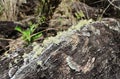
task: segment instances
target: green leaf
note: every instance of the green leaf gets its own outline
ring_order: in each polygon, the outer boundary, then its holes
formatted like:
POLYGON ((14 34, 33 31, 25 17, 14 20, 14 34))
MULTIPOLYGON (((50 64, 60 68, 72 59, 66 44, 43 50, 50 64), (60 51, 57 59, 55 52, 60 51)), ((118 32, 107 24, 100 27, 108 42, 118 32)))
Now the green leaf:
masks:
POLYGON ((42 36, 42 33, 40 32, 33 34, 31 38, 32 42, 33 41, 37 39, 42 36))
POLYGON ((22 28, 20 26, 16 26, 15 29, 16 30, 22 33, 23 33, 22 28))
POLYGON ((82 10, 78 11, 75 13, 76 18, 79 19, 85 18, 85 16, 82 10))
POLYGON ((37 27, 37 25, 36 24, 32 24, 31 26, 30 24, 30 32, 33 33, 37 27))
POLYGON ((31 40, 30 34, 30 30, 29 29, 22 32, 23 36, 22 36, 24 40, 26 40, 28 42, 32 41, 31 40))
POLYGON ((82 10, 80 10, 79 15, 82 19, 83 16, 84 18, 85 16, 82 10))

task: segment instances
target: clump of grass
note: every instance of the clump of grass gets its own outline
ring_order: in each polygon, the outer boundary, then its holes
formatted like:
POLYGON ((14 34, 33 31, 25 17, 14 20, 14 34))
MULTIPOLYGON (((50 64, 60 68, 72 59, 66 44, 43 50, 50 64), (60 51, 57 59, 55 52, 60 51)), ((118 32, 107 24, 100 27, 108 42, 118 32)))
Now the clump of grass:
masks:
POLYGON ((3 12, 2 16, 4 17, 4 20, 11 21, 16 20, 17 19, 17 15, 18 11, 16 10, 18 10, 16 4, 17 4, 17 0, 1 0, 1 4, 3 7, 3 12))

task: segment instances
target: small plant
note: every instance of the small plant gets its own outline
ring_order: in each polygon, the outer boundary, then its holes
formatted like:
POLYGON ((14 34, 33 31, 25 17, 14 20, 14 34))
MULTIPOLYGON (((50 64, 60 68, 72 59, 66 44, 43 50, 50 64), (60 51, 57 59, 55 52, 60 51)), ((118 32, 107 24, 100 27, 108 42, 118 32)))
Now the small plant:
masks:
POLYGON ((34 33, 34 32, 38 25, 36 24, 30 24, 29 28, 28 28, 25 30, 24 31, 21 27, 17 26, 16 26, 15 30, 19 31, 22 35, 22 39, 24 40, 29 44, 36 40, 37 39, 42 36, 42 32, 40 32, 34 33))
POLYGON ((75 13, 75 15, 78 20, 84 18, 85 18, 85 16, 82 10, 78 11, 75 13))
POLYGON ((38 22, 41 26, 42 23, 45 23, 46 17, 44 16, 42 16, 38 18, 38 22))

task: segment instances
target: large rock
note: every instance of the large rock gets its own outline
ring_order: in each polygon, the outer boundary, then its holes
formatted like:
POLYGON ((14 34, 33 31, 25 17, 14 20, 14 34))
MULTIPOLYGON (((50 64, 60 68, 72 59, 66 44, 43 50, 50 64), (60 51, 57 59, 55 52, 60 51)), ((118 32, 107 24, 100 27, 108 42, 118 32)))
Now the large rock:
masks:
MULTIPOLYGON (((60 32, 56 37, 52 37, 48 39, 45 40, 42 45, 41 45, 34 43, 33 45, 33 49, 29 54, 25 54, 23 57, 24 62, 20 63, 17 63, 20 65, 13 65, 13 67, 4 69, 0 73, 0 78, 3 79, 119 79, 120 77, 120 36, 119 38, 120 32, 120 27, 118 21, 117 21, 113 19, 104 19, 103 21, 99 22, 93 22, 89 24, 90 20, 88 21, 82 21, 75 26, 72 26, 68 31, 60 32), (86 25, 83 24, 88 24, 86 25)), ((1 70, 4 65, 3 63, 1 67, 0 65, 1 70)), ((25 50, 24 53, 26 52, 25 50)), ((2 62, 1 60, 0 63, 2 62)))

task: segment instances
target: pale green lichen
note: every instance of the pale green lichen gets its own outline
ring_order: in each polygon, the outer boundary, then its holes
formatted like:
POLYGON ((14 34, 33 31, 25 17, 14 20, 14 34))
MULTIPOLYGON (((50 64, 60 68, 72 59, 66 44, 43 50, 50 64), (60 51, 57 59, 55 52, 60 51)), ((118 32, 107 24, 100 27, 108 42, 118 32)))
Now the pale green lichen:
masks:
POLYGON ((22 57, 24 58, 28 57, 28 54, 24 53, 22 57))
POLYGON ((91 19, 89 20, 80 20, 80 22, 78 22, 78 24, 74 26, 72 26, 72 27, 68 29, 68 31, 77 30, 81 30, 81 28, 85 25, 86 25, 94 21, 91 19))
POLYGON ((37 61, 37 64, 41 66, 42 66, 42 61, 37 61))
POLYGON ((34 42, 33 45, 33 52, 35 52, 35 55, 34 53, 33 58, 35 58, 40 55, 42 54, 42 49, 43 51, 44 47, 41 47, 38 43, 34 42))
POLYGON ((11 62, 9 64, 9 68, 12 68, 13 66, 11 62))
POLYGON ((90 20, 81 20, 77 25, 73 26, 72 27, 67 30, 69 31, 58 32, 57 35, 58 36, 46 38, 43 42, 43 44, 42 42, 43 47, 39 46, 39 44, 35 43, 33 43, 33 51, 35 51, 36 52, 33 57, 35 58, 40 55, 42 54, 43 50, 47 48, 49 45, 53 43, 58 45, 60 42, 65 41, 70 41, 70 39, 69 39, 71 35, 73 35, 76 30, 80 30, 82 26, 83 28, 83 26, 88 24, 92 22, 93 22, 91 18, 90 20))
POLYGON ((15 58, 14 63, 17 64, 19 60, 17 58, 16 60, 15 58))
POLYGON ((59 38, 64 37, 70 36, 75 33, 74 32, 73 30, 80 30, 81 27, 85 25, 90 23, 91 21, 92 23, 92 19, 89 20, 81 20, 77 25, 73 26, 72 27, 67 30, 69 31, 58 32, 56 37, 50 37, 45 40, 44 39, 43 45, 46 46, 47 46, 52 43, 58 44, 63 40, 59 38))

